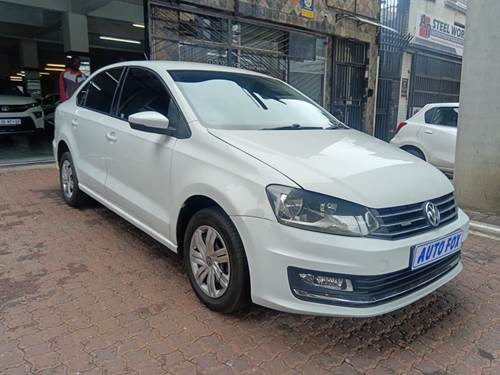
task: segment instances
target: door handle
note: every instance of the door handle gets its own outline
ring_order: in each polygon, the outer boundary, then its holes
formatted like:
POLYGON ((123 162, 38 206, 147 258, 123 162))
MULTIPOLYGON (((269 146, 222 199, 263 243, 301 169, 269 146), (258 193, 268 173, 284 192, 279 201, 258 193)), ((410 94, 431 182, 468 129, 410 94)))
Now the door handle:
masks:
POLYGON ((424 130, 424 133, 427 134, 433 134, 432 130, 424 130))
POLYGON ((78 121, 75 119, 74 118, 71 122, 72 127, 76 129, 78 126, 78 121))
POLYGON ((111 143, 113 143, 117 141, 116 133, 114 132, 108 132, 106 135, 107 140, 111 143))

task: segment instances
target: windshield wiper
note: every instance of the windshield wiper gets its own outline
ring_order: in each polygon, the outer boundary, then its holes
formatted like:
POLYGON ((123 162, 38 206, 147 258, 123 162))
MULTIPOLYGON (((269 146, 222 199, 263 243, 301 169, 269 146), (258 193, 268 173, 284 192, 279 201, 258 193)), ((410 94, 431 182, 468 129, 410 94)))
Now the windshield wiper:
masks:
POLYGON ((321 127, 307 126, 303 126, 299 124, 291 124, 293 125, 284 126, 269 128, 263 128, 260 130, 301 130, 320 129, 325 129, 321 127))

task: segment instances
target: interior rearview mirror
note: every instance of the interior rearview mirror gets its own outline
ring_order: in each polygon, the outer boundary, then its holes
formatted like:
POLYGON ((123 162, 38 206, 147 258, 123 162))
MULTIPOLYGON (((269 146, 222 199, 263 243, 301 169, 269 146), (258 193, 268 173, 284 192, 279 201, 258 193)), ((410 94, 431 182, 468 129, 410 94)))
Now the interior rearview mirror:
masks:
POLYGON ((133 114, 128 117, 128 121, 131 128, 140 131, 159 134, 171 135, 173 129, 169 129, 169 121, 167 117, 160 113, 155 111, 145 111, 133 114))

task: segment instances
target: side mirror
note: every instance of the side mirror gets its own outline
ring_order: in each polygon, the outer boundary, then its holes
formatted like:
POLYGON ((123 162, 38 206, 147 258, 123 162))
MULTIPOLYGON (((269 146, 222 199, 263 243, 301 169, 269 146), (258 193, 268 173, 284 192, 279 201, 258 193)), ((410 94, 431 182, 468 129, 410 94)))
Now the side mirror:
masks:
POLYGON ((136 130, 141 131, 152 133, 168 135, 172 135, 172 129, 169 129, 169 121, 167 117, 158 112, 152 111, 146 111, 144 112, 140 112, 133 114, 128 117, 128 121, 131 128, 136 130))

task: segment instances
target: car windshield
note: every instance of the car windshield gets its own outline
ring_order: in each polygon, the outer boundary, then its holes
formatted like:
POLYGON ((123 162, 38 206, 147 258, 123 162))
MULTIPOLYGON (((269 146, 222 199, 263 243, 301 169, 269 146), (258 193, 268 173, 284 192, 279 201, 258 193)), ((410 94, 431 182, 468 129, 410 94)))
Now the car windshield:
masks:
POLYGON ((203 125, 209 128, 213 128, 237 130, 278 130, 327 129, 346 128, 344 124, 303 95, 278 80, 255 75, 229 72, 182 70, 171 70, 170 74, 188 101, 203 125))
POLYGON ((0 80, 0 95, 11 95, 22 96, 22 92, 12 83, 8 81, 2 80, 0 80))

